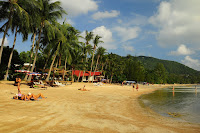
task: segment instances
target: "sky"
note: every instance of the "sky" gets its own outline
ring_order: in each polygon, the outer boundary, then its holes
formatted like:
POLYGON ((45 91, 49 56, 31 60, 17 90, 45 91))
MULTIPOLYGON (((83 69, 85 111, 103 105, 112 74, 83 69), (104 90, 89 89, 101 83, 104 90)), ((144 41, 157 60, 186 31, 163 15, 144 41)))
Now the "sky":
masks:
MULTIPOLYGON (((129 54, 133 56, 148 56, 166 60, 176 61, 186 65, 196 70, 200 71, 200 4, 200 0, 72 0, 60 0, 62 4, 60 5, 65 9, 68 14, 63 16, 63 19, 57 21, 61 23, 65 20, 81 32, 81 36, 85 36, 85 30, 91 31, 95 34, 101 36, 104 43, 99 44, 98 46, 102 46, 106 48, 109 53, 114 53, 123 56, 125 56, 129 54)), ((22 43, 21 35, 18 35, 16 44, 16 48, 19 52, 31 50, 31 41, 30 39, 22 43)), ((10 36, 6 38, 5 45, 12 47, 13 40, 13 34, 9 32, 10 36)), ((2 32, 0 35, 0 43, 3 36, 2 32)), ((4 23, 0 23, 1 27, 4 23)), ((52 0, 54 3, 56 0, 52 0)))

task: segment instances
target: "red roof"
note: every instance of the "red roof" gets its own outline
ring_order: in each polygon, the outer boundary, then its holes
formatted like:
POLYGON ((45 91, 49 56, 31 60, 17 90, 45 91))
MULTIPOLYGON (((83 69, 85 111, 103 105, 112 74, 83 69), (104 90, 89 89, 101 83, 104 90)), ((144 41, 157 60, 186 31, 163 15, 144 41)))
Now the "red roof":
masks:
MULTIPOLYGON (((95 72, 95 77, 96 76, 102 75, 101 74, 101 72, 95 72)), ((94 72, 91 72, 91 76, 93 76, 94 74, 94 72)), ((90 74, 90 71, 87 71, 88 74, 90 74)))
MULTIPOLYGON (((80 72, 80 73, 80 77, 82 77, 83 76, 83 71, 80 71, 80 70, 73 70, 73 75, 76 75, 78 77, 80 72), (81 73, 80 73, 81 72, 81 73)), ((89 74, 85 72, 84 76, 89 76, 89 74)))
MULTIPOLYGON (((80 70, 73 70, 73 75, 76 75, 78 77, 79 76, 79 73, 80 73, 80 77, 82 77, 83 76, 83 71, 80 70), (81 73, 80 72, 81 72, 81 73)), ((85 72, 84 76, 89 76, 90 75, 90 71, 87 71, 85 72)), ((95 72, 95 76, 98 76, 101 75, 101 72, 95 72)), ((94 72, 91 72, 91 76, 93 76, 94 75, 94 72)))

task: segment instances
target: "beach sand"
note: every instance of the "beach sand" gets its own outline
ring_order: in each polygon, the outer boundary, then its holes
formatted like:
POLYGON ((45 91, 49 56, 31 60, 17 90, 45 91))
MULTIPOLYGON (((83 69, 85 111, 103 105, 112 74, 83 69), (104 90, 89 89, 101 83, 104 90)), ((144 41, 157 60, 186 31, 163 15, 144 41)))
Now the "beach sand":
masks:
POLYGON ((194 133, 200 132, 200 124, 195 124, 177 121, 173 118, 163 117, 149 109, 143 107, 139 104, 138 97, 144 94, 149 93, 159 88, 165 87, 167 86, 161 85, 139 86, 139 91, 133 90, 131 86, 125 86, 105 84, 101 86, 95 86, 91 83, 73 83, 72 85, 68 85, 64 87, 48 87, 47 90, 29 88, 27 85, 23 84, 21 86, 22 93, 26 93, 30 92, 34 94, 42 93, 47 98, 36 101, 27 101, 15 100, 11 98, 17 93, 17 87, 13 85, 14 81, 0 81, 0 133, 5 133, 10 132, 14 133, 23 132, 43 132, 64 133, 68 132, 73 133, 97 133, 101 132, 108 133, 169 133, 177 132, 184 133, 194 133), (78 89, 84 86, 85 84, 87 89, 91 91, 79 91, 78 89))

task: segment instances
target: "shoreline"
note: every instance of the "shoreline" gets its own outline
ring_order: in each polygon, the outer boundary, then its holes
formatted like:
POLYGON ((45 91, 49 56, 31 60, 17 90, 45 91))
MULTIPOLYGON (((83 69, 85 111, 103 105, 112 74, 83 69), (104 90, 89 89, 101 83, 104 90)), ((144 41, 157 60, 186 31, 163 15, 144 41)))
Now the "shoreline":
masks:
MULTIPOLYGON (((143 108, 148 111, 149 109, 152 113, 153 111, 155 115, 157 114, 161 116, 161 117, 170 118, 168 119, 173 119, 178 122, 181 122, 191 124, 195 124, 200 125, 200 122, 195 121, 187 120, 183 118, 182 117, 181 111, 180 113, 179 111, 177 112, 174 113, 180 116, 173 116, 173 113, 172 115, 168 113, 171 113, 169 112, 162 112, 162 113, 157 110, 157 111, 147 105, 145 105, 145 101, 142 100, 144 100, 143 97, 145 95, 147 95, 151 93, 155 93, 155 91, 160 90, 163 90, 161 89, 157 89, 154 91, 149 93, 140 95, 138 98, 138 101, 143 108)), ((188 88, 193 89, 191 88, 197 86, 194 84, 189 85, 191 84, 187 85, 178 85, 174 86, 177 87, 174 89, 178 88, 178 90, 181 88, 188 88)), ((170 87, 163 87, 163 89, 172 88, 172 86, 170 87)), ((147 98, 146 100, 149 101, 147 100, 152 100, 147 98)), ((177 91, 176 89, 175 93, 177 91)), ((150 103, 149 105, 151 105, 150 103)))
POLYGON ((19 132, 23 131, 36 132, 102 132, 110 133, 119 132, 169 132, 200 132, 200 124, 196 124, 184 122, 180 122, 171 118, 167 118, 156 113, 151 110, 145 109, 140 105, 138 98, 143 94, 147 94, 159 89, 168 87, 173 85, 154 85, 147 86, 139 85, 139 91, 133 91, 131 86, 124 86, 107 84, 100 86, 95 86, 91 83, 73 83, 72 85, 68 85, 64 87, 50 87, 46 90, 34 89, 30 88, 26 85, 22 84, 21 88, 22 92, 26 93, 30 92, 35 94, 42 93, 48 98, 37 101, 23 101, 10 99, 17 91, 17 87, 12 85, 13 81, 0 81, 0 106, 1 104, 0 113, 1 118, 0 123, 0 132, 19 132), (91 91, 77 91, 86 84, 86 89, 91 91))

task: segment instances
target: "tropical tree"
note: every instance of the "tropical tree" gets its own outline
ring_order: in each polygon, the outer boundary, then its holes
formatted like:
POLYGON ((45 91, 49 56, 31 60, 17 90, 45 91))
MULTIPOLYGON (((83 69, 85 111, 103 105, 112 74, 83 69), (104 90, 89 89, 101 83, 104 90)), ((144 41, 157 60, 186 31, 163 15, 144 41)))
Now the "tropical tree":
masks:
POLYGON ((93 41, 94 45, 93 50, 92 60, 91 65, 90 73, 89 77, 91 77, 91 73, 93 65, 94 56, 96 48, 97 47, 99 43, 103 43, 104 42, 99 39, 103 37, 96 35, 94 40, 93 41))
POLYGON ((28 21, 26 17, 24 18, 19 19, 21 18, 17 16, 16 12, 14 12, 14 17, 13 15, 14 19, 12 24, 12 32, 15 32, 15 35, 13 44, 12 51, 11 51, 8 64, 5 77, 4 76, 4 80, 7 80, 7 78, 10 67, 13 54, 16 41, 17 33, 22 33, 23 37, 23 41, 26 40, 27 40, 28 36, 28 26, 26 22, 28 21))
MULTIPOLYGON (((97 50, 96 56, 97 56, 96 66, 94 71, 94 75, 95 75, 95 71, 96 72, 99 60, 100 58, 102 61, 103 56, 106 52, 106 49, 102 47, 99 47, 97 50)), ((93 83, 93 80, 92 81, 93 83)))
MULTIPOLYGON (((48 32, 47 33, 48 39, 50 40, 55 37, 54 30, 54 28, 52 24, 54 22, 59 18, 61 18, 63 13, 66 13, 62 8, 60 5, 62 4, 58 1, 52 3, 50 0, 38 0, 38 2, 40 6, 39 11, 38 9, 36 13, 40 16, 40 20, 37 20, 40 22, 40 26, 38 27, 39 31, 38 39, 36 43, 35 54, 34 60, 33 63, 31 70, 32 73, 34 69, 37 57, 41 36, 43 28, 46 28, 48 32)), ((28 80, 29 82, 31 79, 31 75, 28 80)))
MULTIPOLYGON (((87 56, 89 56, 86 54, 91 53, 91 49, 92 47, 89 43, 93 38, 94 35, 93 32, 88 32, 86 29, 86 34, 85 38, 86 42, 85 45, 86 43, 85 50, 85 56, 86 60, 85 58, 85 64, 89 63, 88 62, 87 56)), ((83 77, 82 78, 82 83, 84 78, 85 72, 86 67, 84 67, 83 77)))
MULTIPOLYGON (((39 13, 37 13, 40 8, 40 6, 39 2, 35 1, 34 2, 33 4, 29 4, 29 5, 25 7, 25 10, 28 12, 30 20, 29 29, 29 33, 33 34, 32 35, 31 39, 32 41, 31 51, 30 51, 31 53, 30 54, 29 65, 27 70, 29 71, 31 68, 31 66, 33 58, 35 43, 37 32, 37 30, 40 25, 40 21, 37 21, 41 19, 40 17, 41 16, 37 14, 39 13)), ((27 80, 28 75, 26 75, 24 79, 25 80, 27 80)))
POLYGON ((167 72, 163 64, 162 63, 158 63, 155 68, 154 70, 155 78, 155 82, 158 83, 162 83, 160 84, 165 83, 166 83, 167 76, 167 72))
MULTIPOLYGON (((8 30, 12 24, 13 18, 14 20, 14 15, 18 15, 19 18, 23 18, 26 17, 26 23, 29 23, 29 18, 28 14, 21 6, 26 4, 24 3, 30 2, 27 0, 9 0, 7 1, 0 1, 0 21, 6 21, 6 23, 1 27, 1 31, 5 32, 4 33, 1 45, 0 54, 0 63, 1 65, 1 61, 3 49, 5 38, 8 31, 8 30)), ((16 16, 15 18, 17 18, 16 16)))
MULTIPOLYGON (((55 23, 55 26, 53 27, 55 35, 55 38, 54 38, 50 40, 49 41, 49 37, 48 36, 44 36, 43 38, 42 43, 43 41, 43 45, 45 45, 44 42, 48 44, 52 47, 53 61, 52 59, 51 65, 49 70, 48 75, 46 79, 46 81, 49 81, 49 79, 54 63, 59 51, 62 44, 65 44, 66 40, 66 39, 63 33, 62 25, 58 24, 60 23, 55 23)), ((48 29, 44 29, 44 33, 45 33, 44 35, 48 32, 49 32, 48 29)))

